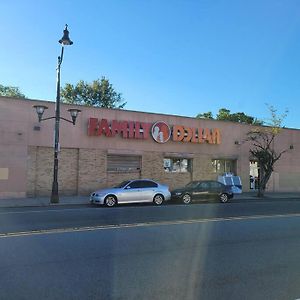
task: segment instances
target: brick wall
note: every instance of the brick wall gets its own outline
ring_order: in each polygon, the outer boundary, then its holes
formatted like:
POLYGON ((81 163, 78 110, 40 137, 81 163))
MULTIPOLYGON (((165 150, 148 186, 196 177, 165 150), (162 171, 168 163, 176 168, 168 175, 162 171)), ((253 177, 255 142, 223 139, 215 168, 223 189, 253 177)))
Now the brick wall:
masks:
MULTIPOLYGON (((27 196, 48 196, 51 194, 53 177, 53 156, 54 158, 53 148, 43 147, 28 147, 27 172, 27 196)), ((60 195, 77 195, 78 169, 78 149, 61 149, 59 156, 59 168, 58 177, 59 191, 60 195)))
POLYGON ((163 155, 162 153, 152 152, 144 152, 142 156, 142 170, 141 174, 142 178, 146 178, 151 179, 158 181, 163 182, 164 175, 163 162, 163 155))
MULTIPOLYGON (((114 186, 125 180, 144 178, 148 178, 167 185, 172 189, 183 186, 192 180, 211 179, 216 179, 218 175, 212 171, 211 158, 209 155, 194 155, 192 159, 192 171, 184 173, 171 173, 165 172, 163 164, 164 153, 152 152, 142 152, 141 172, 107 172, 107 151, 99 149, 69 149, 63 148, 60 153, 59 160, 59 191, 60 195, 87 195, 96 190, 102 188, 114 186)), ((53 173, 53 149, 45 147, 28 147, 27 174, 27 196, 47 196, 51 194, 53 173)), ((246 168, 246 159, 240 163, 239 168, 246 168)))
POLYGON ((77 195, 78 193, 78 155, 78 149, 64 149, 60 152, 59 163, 59 171, 58 178, 60 194, 63 195, 77 195))
POLYGON ((53 150, 52 148, 42 147, 37 147, 36 150, 37 150, 36 155, 36 161, 35 190, 35 196, 47 196, 51 194, 52 187, 53 173, 53 150))
POLYGON ((97 149, 79 149, 79 162, 78 185, 78 195, 86 195, 95 190, 100 188, 107 187, 106 163, 107 165, 106 158, 106 151, 97 149))
POLYGON ((192 174, 193 180, 208 180, 213 179, 211 180, 216 180, 217 174, 213 172, 213 170, 211 162, 212 158, 210 156, 206 155, 198 155, 194 157, 193 162, 193 176, 192 174))

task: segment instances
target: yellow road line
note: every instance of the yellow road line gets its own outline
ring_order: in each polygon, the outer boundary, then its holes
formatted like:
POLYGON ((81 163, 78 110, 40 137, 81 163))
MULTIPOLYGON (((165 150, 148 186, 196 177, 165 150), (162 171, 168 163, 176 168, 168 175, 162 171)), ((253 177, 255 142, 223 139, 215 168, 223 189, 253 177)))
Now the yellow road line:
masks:
POLYGON ((186 220, 164 221, 152 222, 134 223, 111 225, 105 225, 91 226, 77 227, 63 228, 55 229, 37 230, 16 232, 0 233, 0 238, 18 237, 25 236, 37 235, 52 234, 64 233, 75 232, 94 231, 99 230, 118 229, 127 228, 144 227, 163 226, 176 225, 195 224, 199 223, 220 222, 236 221, 245 220, 269 219, 274 218, 281 218, 300 217, 300 213, 293 214, 288 214, 266 215, 240 216, 236 217, 211 218, 205 219, 192 219, 186 220))

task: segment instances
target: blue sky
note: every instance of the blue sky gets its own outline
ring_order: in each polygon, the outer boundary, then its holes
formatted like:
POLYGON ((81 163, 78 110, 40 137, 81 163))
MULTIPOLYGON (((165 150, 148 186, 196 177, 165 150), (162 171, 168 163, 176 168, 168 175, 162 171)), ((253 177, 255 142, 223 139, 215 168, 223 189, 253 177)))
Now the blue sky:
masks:
POLYGON ((0 4, 0 84, 18 86, 27 97, 35 99, 54 100, 56 93, 56 64, 60 49, 59 41, 65 24, 69 25, 70 37, 75 44, 66 48, 61 76, 62 83, 75 83, 82 79, 89 82, 103 76, 107 77, 117 91, 121 93, 127 102, 126 109, 189 116, 194 117, 197 113, 211 111, 216 114, 219 108, 225 107, 234 112, 242 112, 263 119, 268 118, 269 113, 265 103, 275 106, 281 112, 288 108, 289 112, 284 123, 285 127, 300 128, 300 0, 254 0, 250 1, 212 0, 87 0, 83 1, 51 0, 2 0, 0 4))

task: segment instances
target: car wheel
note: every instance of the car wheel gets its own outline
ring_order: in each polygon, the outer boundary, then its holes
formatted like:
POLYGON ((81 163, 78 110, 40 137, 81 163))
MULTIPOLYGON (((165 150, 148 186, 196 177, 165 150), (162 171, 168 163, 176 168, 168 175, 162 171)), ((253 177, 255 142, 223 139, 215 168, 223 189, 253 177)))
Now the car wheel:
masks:
POLYGON ((223 203, 227 203, 229 198, 227 194, 226 193, 222 193, 220 196, 220 202, 223 203))
POLYGON ((117 200, 115 196, 111 195, 110 195, 106 197, 105 200, 105 205, 108 207, 112 207, 116 205, 117 204, 117 200))
POLYGON ((164 200, 164 197, 160 194, 156 194, 158 195, 155 195, 153 199, 153 203, 156 205, 160 205, 163 204, 164 200))
POLYGON ((182 198, 182 202, 185 204, 190 204, 192 201, 191 195, 188 194, 184 194, 182 198))

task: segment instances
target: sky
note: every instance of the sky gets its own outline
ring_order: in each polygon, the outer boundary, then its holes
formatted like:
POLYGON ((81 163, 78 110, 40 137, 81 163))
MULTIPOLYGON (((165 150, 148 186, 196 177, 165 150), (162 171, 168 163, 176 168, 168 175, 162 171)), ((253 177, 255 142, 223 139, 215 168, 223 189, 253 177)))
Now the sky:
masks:
POLYGON ((300 129, 300 0, 294 0, 97 0, 72 1, 64 0, 0 0, 0 84, 19 87, 28 98, 54 101, 56 94, 56 66, 61 47, 58 41, 62 36, 65 24, 69 24, 70 38, 74 44, 65 48, 64 59, 61 69, 61 79, 62 87, 66 83, 76 84, 80 79, 89 82, 105 76, 128 103, 124 109, 193 117, 200 113, 211 111, 215 116, 220 108, 228 108, 232 113, 241 112, 266 121, 271 116, 266 104, 274 106, 281 115, 286 109, 289 111, 283 126, 300 129))

